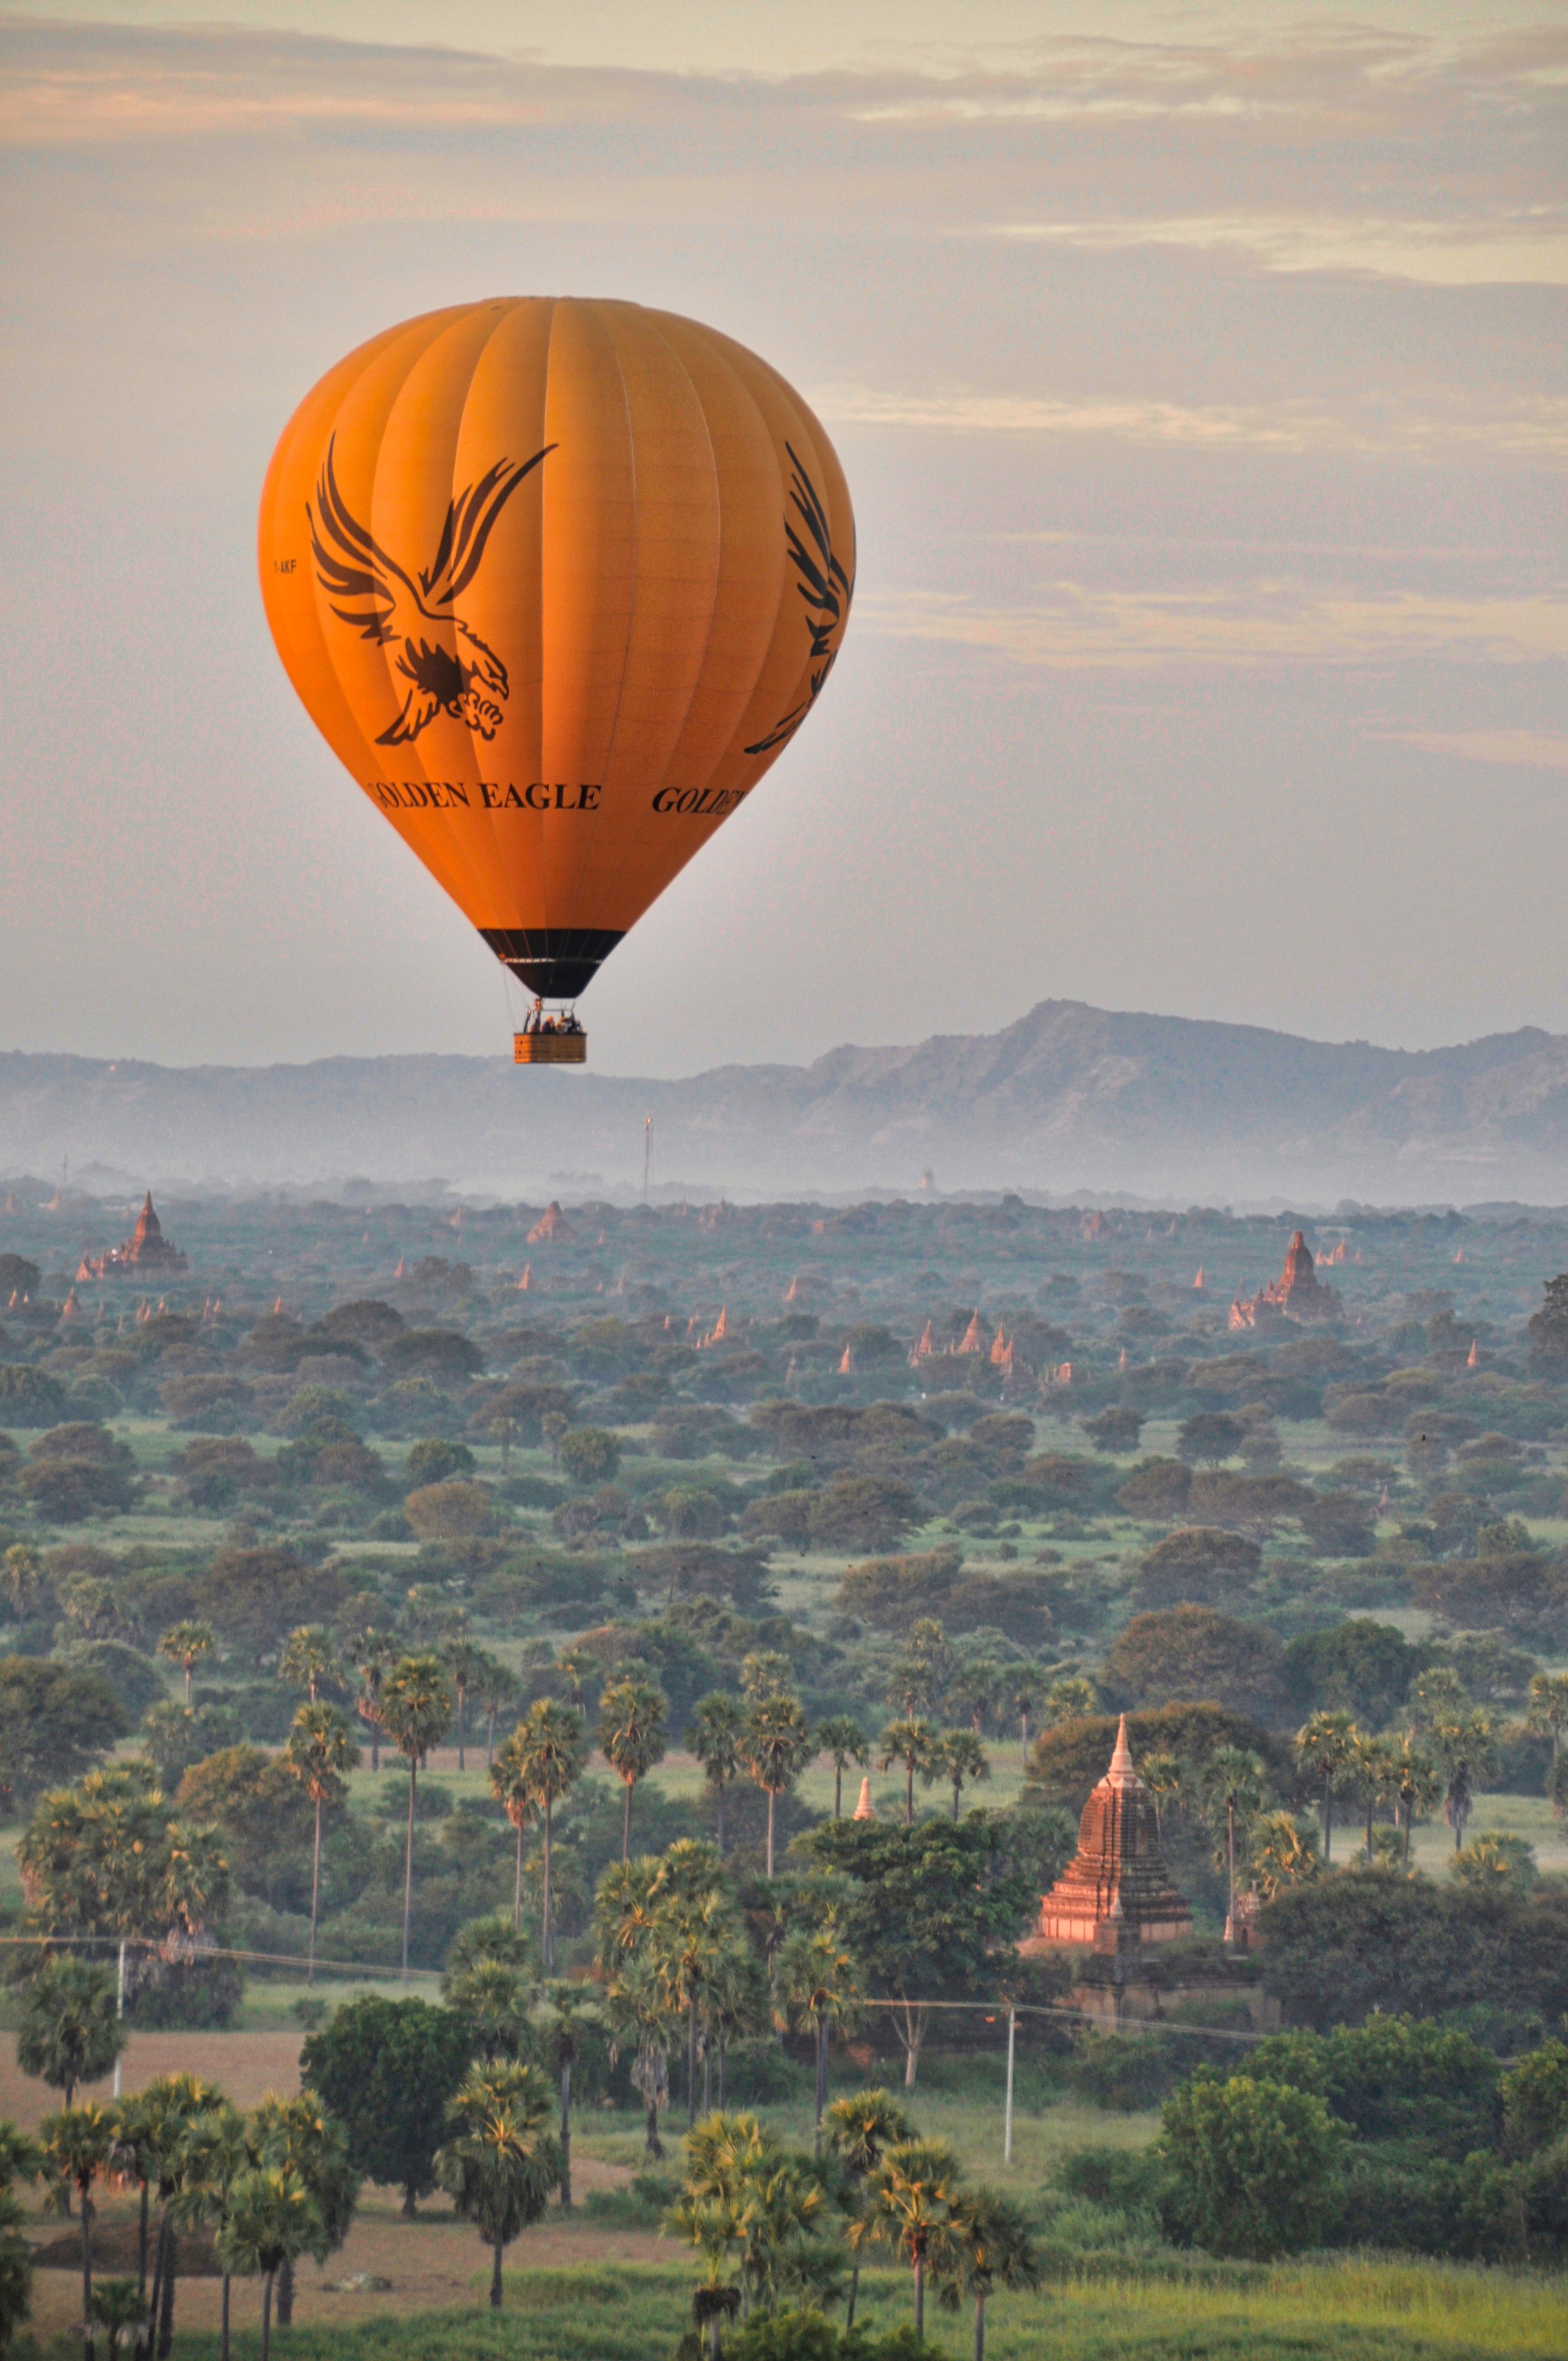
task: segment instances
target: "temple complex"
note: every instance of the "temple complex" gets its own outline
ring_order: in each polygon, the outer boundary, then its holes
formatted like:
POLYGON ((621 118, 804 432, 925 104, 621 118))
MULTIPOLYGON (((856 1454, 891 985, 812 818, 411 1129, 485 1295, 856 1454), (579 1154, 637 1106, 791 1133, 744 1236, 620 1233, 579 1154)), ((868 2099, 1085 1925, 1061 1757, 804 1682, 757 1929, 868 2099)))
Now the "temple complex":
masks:
POLYGON ((1342 1300, 1336 1290, 1317 1279, 1312 1256, 1299 1229, 1293 1235, 1281 1277, 1249 1298, 1236 1297, 1230 1308, 1229 1325, 1232 1330, 1266 1327, 1288 1318, 1295 1320, 1336 1320, 1343 1316, 1342 1300))
POLYGON ((168 1277, 182 1273, 188 1268, 188 1257, 166 1239, 148 1191, 130 1239, 97 1257, 83 1256, 75 1277, 78 1281, 129 1277, 168 1277))
POLYGON ((1192 1927, 1190 1906, 1175 1888, 1162 1856, 1154 1800, 1134 1767, 1123 1715, 1109 1770, 1091 1792, 1081 1817, 1077 1854, 1042 1901, 1036 1933, 1024 1947, 1085 1946, 1114 1956, 1145 1945, 1168 1942, 1190 1936, 1192 1927))

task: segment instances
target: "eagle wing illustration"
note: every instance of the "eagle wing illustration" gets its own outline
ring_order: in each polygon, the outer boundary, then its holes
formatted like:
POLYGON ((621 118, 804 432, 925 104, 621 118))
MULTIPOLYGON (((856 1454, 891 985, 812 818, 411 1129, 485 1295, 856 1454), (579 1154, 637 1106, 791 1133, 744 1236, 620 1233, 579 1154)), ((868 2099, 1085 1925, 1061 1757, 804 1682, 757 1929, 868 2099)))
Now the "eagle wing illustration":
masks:
POLYGON ((556 445, 546 445, 525 462, 499 461, 450 502, 433 562, 412 577, 352 514, 336 485, 334 440, 329 445, 318 481, 315 504, 306 503, 317 577, 336 617, 378 645, 402 641, 395 668, 411 685, 400 715, 376 742, 389 746, 411 741, 444 710, 489 740, 502 719, 499 702, 510 693, 506 665, 453 610, 453 603, 473 581, 497 520, 511 494, 556 445), (447 626, 455 644, 449 649, 436 627, 447 626))
POLYGON ((798 514, 799 525, 785 518, 786 548, 800 577, 795 588, 806 608, 811 670, 808 696, 782 718, 766 737, 743 750, 749 756, 771 752, 792 737, 825 685, 837 653, 834 637, 848 612, 854 588, 832 549, 828 519, 817 490, 792 445, 784 445, 794 470, 790 502, 798 514))

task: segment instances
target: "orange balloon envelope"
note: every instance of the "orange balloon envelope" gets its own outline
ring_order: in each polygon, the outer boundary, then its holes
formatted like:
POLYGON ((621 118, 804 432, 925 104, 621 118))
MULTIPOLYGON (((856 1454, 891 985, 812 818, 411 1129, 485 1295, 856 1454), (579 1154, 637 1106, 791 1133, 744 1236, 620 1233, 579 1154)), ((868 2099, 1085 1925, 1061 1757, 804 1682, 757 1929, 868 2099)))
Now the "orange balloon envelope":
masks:
POLYGON ((685 318, 619 302, 519 298, 454 307, 393 327, 343 359, 306 397, 278 443, 261 500, 258 561, 269 624, 295 689, 345 767, 510 971, 536 995, 573 1000, 639 917, 754 787, 811 709, 838 653, 853 591, 855 528, 842 470, 819 423, 776 371, 730 338, 685 318))

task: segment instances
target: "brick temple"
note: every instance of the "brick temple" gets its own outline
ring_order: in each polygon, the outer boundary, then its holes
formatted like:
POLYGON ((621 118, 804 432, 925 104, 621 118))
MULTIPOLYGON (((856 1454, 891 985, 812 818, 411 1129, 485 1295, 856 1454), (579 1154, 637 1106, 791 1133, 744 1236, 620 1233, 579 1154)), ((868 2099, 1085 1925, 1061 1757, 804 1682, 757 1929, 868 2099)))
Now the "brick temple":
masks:
POLYGON ((1190 1905, 1174 1885, 1163 1857, 1154 1801, 1133 1764, 1124 1714, 1108 1771, 1092 1790, 1080 1818, 1078 1850, 1072 1861, 1042 1900, 1036 1931, 1024 1947, 1087 1946, 1112 1955, 1186 1938, 1193 1929, 1190 1905))
POLYGON ((131 1237, 119 1246, 95 1257, 83 1256, 75 1277, 78 1281, 136 1276, 139 1278, 166 1277, 181 1274, 188 1269, 188 1257, 166 1238, 148 1191, 131 1237))
POLYGON ((1296 1321, 1337 1320, 1343 1316, 1342 1300, 1336 1290, 1317 1279, 1313 1257, 1299 1229, 1291 1239, 1281 1277, 1248 1298, 1238 1295, 1230 1307, 1229 1325, 1232 1330, 1266 1327, 1288 1318, 1296 1321))

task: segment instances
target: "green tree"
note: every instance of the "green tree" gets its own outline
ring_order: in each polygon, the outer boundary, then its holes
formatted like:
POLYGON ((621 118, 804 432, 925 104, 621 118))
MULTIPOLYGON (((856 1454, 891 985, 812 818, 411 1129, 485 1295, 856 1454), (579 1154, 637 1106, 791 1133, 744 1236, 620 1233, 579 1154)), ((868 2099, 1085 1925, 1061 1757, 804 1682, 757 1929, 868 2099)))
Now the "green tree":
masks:
POLYGON ((1163 1840, 1165 1813, 1170 1809, 1180 1809, 1187 1800, 1191 1783, 1179 1757, 1169 1752, 1157 1751, 1143 1757, 1139 1773, 1153 1800, 1157 1821, 1157 1832, 1163 1840))
POLYGON ((886 2150, 866 2178, 864 2212, 850 2225, 850 2242, 855 2249, 868 2242, 889 2246, 913 2269, 915 2327, 917 2341, 923 2337, 927 2270, 933 2246, 946 2246, 951 2231, 964 2178, 962 2166, 947 2142, 915 2139, 886 2150))
POLYGON ((280 2269, 304 2253, 322 2255, 326 2251, 324 2228, 320 2210, 298 2171, 290 2166, 258 2166, 241 2175, 233 2184, 218 2244, 220 2263, 226 2273, 263 2278, 261 2361, 269 2361, 274 2286, 280 2269))
POLYGON ((313 1875, 307 1984, 313 1985, 319 1909, 323 1815, 325 1806, 341 1802, 345 1795, 346 1774, 359 1764, 361 1752, 352 1740, 347 1718, 334 1706, 308 1702, 296 1710, 282 1756, 283 1766, 313 1808, 313 1875))
POLYGON ((96 2361, 93 2323, 92 2233, 94 2187, 111 2171, 118 2126, 115 2110, 93 2101, 80 2107, 70 2106, 42 2120, 36 2140, 43 2174, 49 2183, 49 2210, 68 2214, 73 2192, 78 2202, 82 2239, 82 2299, 85 2361, 96 2361))
POLYGON ((301 2075, 346 2132, 349 2160, 367 2179, 403 2189, 405 2217, 413 2217, 418 2199, 434 2187, 433 2158, 442 2136, 445 2106, 471 2062, 470 2031, 456 2013, 417 1999, 396 2002, 370 1995, 338 2007, 328 2025, 307 2038, 301 2054, 301 2075))
POLYGON ((620 1449, 618 1438, 609 1430, 589 1427, 574 1428, 561 1435, 558 1448, 559 1463, 572 1482, 584 1489, 613 1481, 619 1470, 620 1449))
POLYGON ((343 1669, 331 1633, 322 1625, 301 1625, 291 1631, 280 1654, 278 1671, 280 1679, 306 1688, 310 1704, 317 1704, 322 1686, 334 1686, 340 1681, 343 1669))
POLYGON ((455 1723, 459 1773, 466 1772, 466 1719, 467 1698, 480 1670, 485 1653, 466 1632, 446 1639, 440 1653, 453 1686, 455 1701, 455 1723))
POLYGON ((1321 1799, 1322 1847, 1325 1865, 1332 1861, 1332 1804, 1334 1788, 1343 1780, 1353 1762, 1359 1734, 1352 1716, 1343 1709, 1322 1709, 1310 1716, 1297 1736, 1296 1745, 1302 1763, 1318 1782, 1321 1799))
POLYGON ((989 2188, 961 2191, 953 2208, 946 2236, 936 2241, 931 2260, 942 2306, 956 2311, 966 2297, 974 2303, 974 2361, 985 2361, 985 2306, 998 2284, 1011 2291, 1032 2291, 1040 2286, 1041 2268, 1027 2221, 1017 2205, 989 2188))
POLYGON ((190 1707, 193 1668, 213 1653, 216 1645, 216 1636, 209 1623, 196 1620, 183 1620, 163 1633, 158 1643, 159 1653, 180 1666, 183 1675, 185 1702, 190 1707))
POLYGON ((870 1757, 870 1743, 858 1722, 851 1717, 840 1715, 828 1718, 818 1724, 814 1737, 817 1752, 828 1754, 834 1766, 834 1819, 842 1817, 842 1775, 851 1763, 863 1768, 870 1757))
POLYGON ((767 1798, 765 1873, 770 1880, 774 1874, 775 1813, 778 1795, 788 1789, 813 1755, 813 1743, 805 1713, 797 1699, 784 1693, 756 1698, 745 1716, 740 1744, 740 1758, 767 1798))
POLYGON ((433 1653, 407 1655, 395 1665, 383 1683, 380 1703, 380 1724, 409 1763, 401 1965, 404 1975, 408 1972, 417 1773, 431 1749, 440 1743, 450 1726, 455 1704, 440 1658, 433 1653))
POLYGON ((923 1783, 929 1784, 939 1779, 952 1786, 952 1816, 955 1821, 959 1818, 963 1784, 989 1781, 991 1774, 989 1757, 982 1741, 969 1730, 954 1729, 935 1739, 922 1773, 923 1783))
POLYGON ((1349 1777, 1360 1793, 1365 1809, 1365 1860, 1369 1866, 1374 1860, 1374 1821, 1378 1805, 1396 1796, 1400 1772, 1392 1741, 1357 1730, 1349 1763, 1349 1777))
POLYGON ((611 1683, 601 1694, 598 1734, 600 1750, 625 1789, 621 1861, 629 1861, 632 1795, 635 1785, 664 1757, 666 1701, 657 1686, 636 1678, 624 1678, 611 1683))
POLYGON ((504 2250, 527 2224, 540 2218, 561 2178, 562 2159, 558 2143, 544 2126, 554 2106, 550 2086, 532 2065, 500 2063, 474 2067, 447 2104, 448 2138, 434 2158, 437 2180, 452 2196, 458 2217, 474 2224, 494 2256, 489 2301, 493 2310, 501 2308, 504 2250))
POLYGON ((475 2051, 487 2061, 521 2057, 532 2042, 529 2011, 533 1991, 532 1959, 528 1939, 500 1915, 471 1920, 460 1929, 448 1952, 442 1979, 442 1999, 469 2028, 475 2051))
POLYGON ((1522 1896, 1531 1890, 1538 1875, 1535 1850, 1527 1840, 1516 1835, 1484 1834, 1466 1843, 1455 1857, 1453 1874, 1459 1883, 1483 1893, 1507 1892, 1522 1896))
POLYGON ((817 2142, 820 2148, 828 2091, 828 2045, 833 2030, 851 2031, 861 2018, 864 1995, 859 1963, 842 1935, 836 1913, 830 1907, 817 1926, 798 1925, 788 1933, 778 1953, 773 1986, 786 2023, 811 2027, 816 2056, 815 2117, 817 2142))
POLYGON ((51 1660, 11 1655, 0 1656, 0 1814, 27 1809, 41 1792, 79 1778, 126 1733, 129 1725, 125 1709, 101 1672, 51 1660))
POLYGON ((39 1931, 57 1936, 115 1936, 147 1940, 176 1934, 198 1936, 223 1914, 229 1883, 225 1855, 214 1832, 192 1827, 169 1803, 148 1765, 132 1762, 88 1772, 75 1788, 52 1791, 40 1799, 16 1851, 33 1919, 39 1931))
POLYGON ((1014 1942, 1028 1913, 1037 1905, 1037 1887, 1021 1868, 1008 1832, 991 1816, 971 1815, 959 1823, 932 1817, 909 1828, 878 1823, 826 1822, 796 1843, 795 1850, 810 1864, 851 1881, 839 1910, 845 1941, 861 1963, 868 1998, 897 2002, 893 2023, 905 2051, 905 2088, 914 2089, 930 2000, 995 1995, 998 1950, 1014 1942))
POLYGON ((479 1651, 477 1667, 473 1683, 473 1694, 477 1707, 486 1719, 487 1742, 487 1772, 492 1767, 495 1755, 495 1735, 498 1717, 516 1701, 518 1691, 517 1677, 504 1663, 487 1652, 479 1651))
POLYGON ((1164 2108, 1158 2149, 1176 2175, 1191 2233, 1198 2244, 1215 2255, 1265 2259, 1309 2247, 1320 2238, 1332 2217, 1339 2168, 1348 2134, 1315 2094, 1241 2075, 1225 2081, 1207 2075, 1193 2077, 1175 2092, 1164 2108))
POLYGON ((138 2333, 146 2318, 146 2299, 133 2279, 110 2279, 99 2281, 93 2290, 91 2317, 93 2323, 105 2328, 109 2354, 131 2350, 138 2340, 138 2333))
POLYGON ((156 2326, 156 2352, 166 2357, 172 2343, 175 2294, 180 2257, 179 2239, 180 2218, 201 2167, 200 2151, 192 2146, 192 2127, 223 2100, 218 2089, 186 2072, 155 2077, 137 2096, 136 2123, 139 2138, 146 2142, 148 2170, 160 2207, 148 2318, 156 2326))
POLYGON ((22 2071, 63 2092, 66 2111, 72 2109, 77 2084, 100 2082, 110 2071, 124 2050, 127 2031, 117 2011, 115 1977, 110 1970, 69 1954, 48 1958, 24 1990, 17 2032, 16 2060, 22 2071))
POLYGON ((695 1708, 685 1742, 701 1767, 716 1799, 718 1848, 721 1856, 724 1846, 724 1812, 726 1793, 741 1766, 740 1744, 744 1718, 737 1700, 720 1690, 703 1697, 695 1708))
POLYGON ((708 2258, 710 2286, 732 2254, 748 2309, 766 2316, 776 2313, 782 2293, 810 2274, 829 2213, 826 2190, 809 2155, 790 2147, 754 2114, 718 2113, 706 2116, 686 2139, 687 2169, 683 2191, 670 2217, 673 2228, 708 2258))
POLYGON ((554 1965, 552 1907, 553 1822, 554 1807, 566 1797, 581 1775, 587 1761, 587 1746, 581 1716, 557 1699, 547 1697, 537 1700, 521 1720, 508 1743, 514 1754, 524 1791, 543 1823, 542 1951, 546 1974, 554 1965))
POLYGON ((923 1773, 931 1763, 935 1736, 928 1724, 920 1719, 907 1719, 893 1721, 883 1732, 879 1743, 878 1767, 884 1773, 899 1763, 905 1774, 905 1828, 911 1828, 914 1821, 913 1804, 914 1782, 917 1773, 923 1773))
POLYGON ((42 2160, 35 2145, 10 2122, 0 2120, 0 2352, 8 2351, 31 2312, 32 2249, 22 2234, 25 2216, 14 2191, 15 2183, 37 2179, 42 2160))
POLYGON ((1551 2147, 1568 2136, 1568 2044, 1553 2038, 1514 2060, 1502 2075, 1500 2084, 1506 2145, 1515 2157, 1530 2157, 1551 2147))

